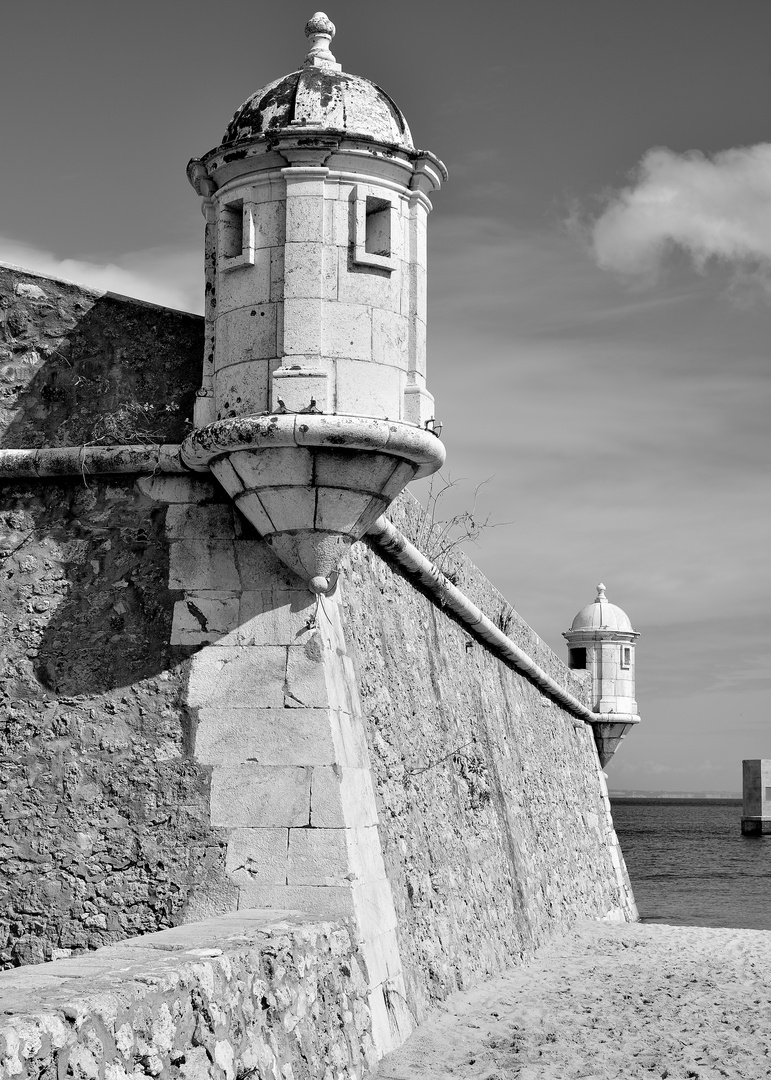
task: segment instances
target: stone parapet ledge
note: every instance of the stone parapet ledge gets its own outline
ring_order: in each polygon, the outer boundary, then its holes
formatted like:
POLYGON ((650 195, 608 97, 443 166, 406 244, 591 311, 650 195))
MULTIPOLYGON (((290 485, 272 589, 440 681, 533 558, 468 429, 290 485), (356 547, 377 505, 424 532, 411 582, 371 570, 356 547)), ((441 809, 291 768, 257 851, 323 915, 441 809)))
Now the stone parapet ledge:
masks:
POLYGON ((381 452, 403 458, 417 465, 416 479, 430 475, 443 465, 445 458, 445 447, 434 434, 411 424, 350 415, 289 413, 226 418, 191 433, 181 446, 181 457, 192 470, 207 471, 213 458, 238 450, 295 447, 331 448, 356 452, 381 452))
POLYGON ((179 444, 139 444, 135 445, 90 445, 37 448, 0 449, 0 479, 7 479, 100 474, 138 474, 147 473, 182 474, 191 472, 182 461, 179 444))
POLYGON ((366 973, 346 923, 310 922, 298 912, 243 910, 236 913, 139 937, 75 958, 2 972, 0 981, 0 1077, 21 1080, 54 1076, 117 1080, 133 1076, 178 1077, 182 1080, 231 1080, 247 1076, 257 1080, 289 1080, 309 1077, 362 1078, 374 1062, 366 973))

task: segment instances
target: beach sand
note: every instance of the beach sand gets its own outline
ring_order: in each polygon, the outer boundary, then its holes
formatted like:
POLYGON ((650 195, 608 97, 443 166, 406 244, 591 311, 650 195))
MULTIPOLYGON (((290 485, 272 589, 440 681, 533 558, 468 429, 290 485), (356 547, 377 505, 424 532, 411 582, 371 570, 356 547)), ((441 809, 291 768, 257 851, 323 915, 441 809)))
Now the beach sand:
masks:
POLYGON ((377 1074, 380 1080, 620 1080, 642 1077, 755 1080, 771 1076, 771 931, 636 924, 582 923, 574 932, 541 948, 530 963, 446 1000, 400 1050, 384 1059, 377 1074))

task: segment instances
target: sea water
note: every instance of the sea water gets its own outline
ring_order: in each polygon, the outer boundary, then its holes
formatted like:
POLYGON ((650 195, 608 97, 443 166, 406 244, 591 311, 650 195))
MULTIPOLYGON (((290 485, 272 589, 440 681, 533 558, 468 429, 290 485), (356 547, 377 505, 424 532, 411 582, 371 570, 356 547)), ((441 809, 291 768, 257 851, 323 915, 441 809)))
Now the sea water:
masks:
POLYGON ((613 798, 612 805, 615 827, 625 858, 640 915, 643 921, 711 927, 729 927, 771 930, 771 837, 746 837, 741 834, 741 800, 613 798))

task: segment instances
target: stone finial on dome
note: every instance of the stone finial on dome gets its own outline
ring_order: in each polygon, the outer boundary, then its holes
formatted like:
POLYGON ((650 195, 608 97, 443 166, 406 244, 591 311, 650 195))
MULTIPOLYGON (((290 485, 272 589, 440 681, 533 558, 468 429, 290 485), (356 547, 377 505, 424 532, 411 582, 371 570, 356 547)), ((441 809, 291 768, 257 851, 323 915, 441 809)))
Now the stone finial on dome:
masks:
POLYGON ((305 26, 305 33, 311 42, 311 47, 304 61, 304 67, 321 67, 334 70, 341 70, 341 65, 337 64, 334 56, 328 48, 335 33, 335 26, 324 12, 316 12, 305 26))
POLYGON ((606 586, 601 582, 596 585, 597 592, 597 596, 594 603, 600 603, 607 600, 605 592, 606 586))

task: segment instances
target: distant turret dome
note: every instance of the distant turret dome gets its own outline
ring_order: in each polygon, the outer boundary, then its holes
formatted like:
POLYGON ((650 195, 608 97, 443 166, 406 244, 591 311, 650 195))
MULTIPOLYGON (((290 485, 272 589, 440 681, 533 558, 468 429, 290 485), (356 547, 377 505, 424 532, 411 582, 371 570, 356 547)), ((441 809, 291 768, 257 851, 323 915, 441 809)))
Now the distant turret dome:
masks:
POLYGON ((310 132, 335 132, 349 137, 364 138, 414 151, 411 134, 404 115, 388 95, 370 80, 342 72, 328 48, 335 31, 334 24, 320 11, 306 25, 306 34, 313 42, 304 67, 268 84, 249 97, 235 114, 221 143, 230 144, 252 138, 282 133, 297 133, 298 129, 310 132))
POLYGON ((600 582, 597 586, 597 596, 595 600, 581 609, 574 619, 571 626, 571 632, 586 630, 598 630, 602 629, 627 633, 634 633, 630 619, 621 608, 609 602, 606 597, 604 584, 600 582))

